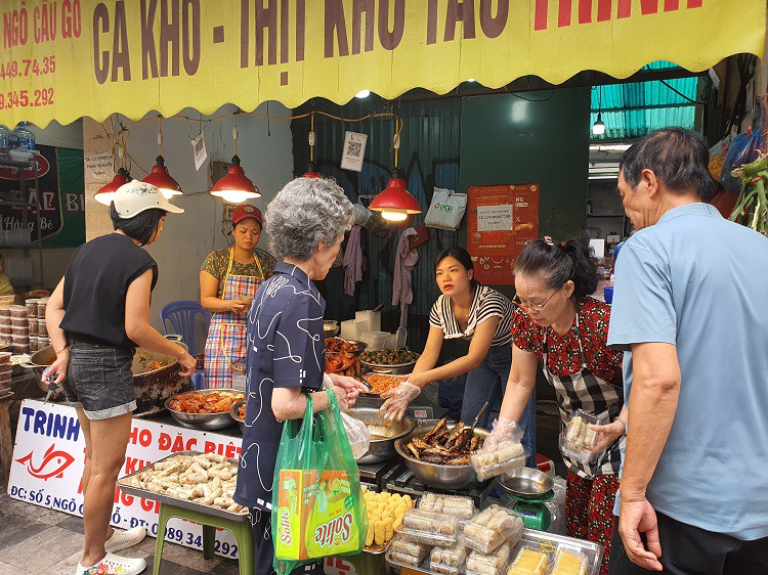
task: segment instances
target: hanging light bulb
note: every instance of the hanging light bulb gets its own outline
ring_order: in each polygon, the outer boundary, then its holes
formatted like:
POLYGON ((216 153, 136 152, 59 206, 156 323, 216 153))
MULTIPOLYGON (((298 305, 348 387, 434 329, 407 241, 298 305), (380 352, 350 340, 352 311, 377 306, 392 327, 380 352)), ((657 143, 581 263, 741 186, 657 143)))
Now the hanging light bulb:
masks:
POLYGON ((307 170, 302 177, 309 178, 321 178, 321 174, 317 170, 316 166, 313 162, 309 162, 307 170))
POLYGON ((232 163, 227 170, 227 174, 218 181, 213 187, 210 192, 213 196, 220 197, 225 201, 229 203, 241 203, 247 200, 261 197, 261 193, 256 186, 246 175, 244 170, 240 164, 240 159, 238 155, 238 112, 234 116, 233 136, 235 147, 235 154, 232 159, 232 163))
POLYGON ((401 222, 407 219, 409 215, 413 215, 423 213, 415 197, 407 190, 405 181, 401 176, 399 169, 395 168, 385 190, 378 194, 369 207, 370 210, 381 212, 382 218, 394 222, 401 222))
POLYGON ((603 135, 606 129, 605 125, 601 118, 601 114, 599 111, 595 122, 592 127, 592 131, 593 135, 598 136, 603 135))
POLYGON ((117 189, 132 179, 129 173, 124 168, 120 168, 112 181, 99 189, 94 195, 94 199, 101 204, 106 206, 110 206, 114 198, 117 189))
POLYGON ((210 193, 214 196, 220 197, 229 203, 241 203, 249 199, 259 198, 262 195, 256 186, 245 174, 244 170, 240 165, 240 159, 236 154, 232 159, 232 164, 227 170, 227 174, 218 181, 213 187, 210 193))
POLYGON ((371 92, 369 91, 371 90, 362 90, 355 95, 355 97, 359 99, 363 99, 369 97, 371 92))
POLYGON ((176 180, 170 175, 168 169, 165 165, 165 161, 162 154, 156 158, 156 165, 152 167, 150 174, 142 180, 157 187, 166 198, 169 199, 174 196, 183 194, 180 186, 176 180))

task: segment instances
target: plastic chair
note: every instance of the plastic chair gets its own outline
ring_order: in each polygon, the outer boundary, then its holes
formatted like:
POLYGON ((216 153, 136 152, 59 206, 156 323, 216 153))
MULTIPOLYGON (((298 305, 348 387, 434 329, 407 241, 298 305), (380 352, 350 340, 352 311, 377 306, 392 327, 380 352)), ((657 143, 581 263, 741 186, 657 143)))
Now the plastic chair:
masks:
POLYGON ((198 314, 202 314, 204 319, 206 332, 207 333, 210 323, 210 314, 204 310, 199 302, 188 300, 184 300, 166 304, 160 311, 161 320, 165 334, 169 333, 166 322, 170 322, 172 329, 171 333, 180 334, 184 343, 188 346, 190 355, 196 356, 199 352, 196 348, 195 339, 195 319, 198 314))

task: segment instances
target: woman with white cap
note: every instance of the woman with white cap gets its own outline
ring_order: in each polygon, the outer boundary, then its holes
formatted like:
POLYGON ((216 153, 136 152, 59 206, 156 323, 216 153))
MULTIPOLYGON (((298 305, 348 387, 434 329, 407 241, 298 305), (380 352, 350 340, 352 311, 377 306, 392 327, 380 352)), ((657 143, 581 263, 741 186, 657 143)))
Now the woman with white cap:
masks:
POLYGON ((261 211, 253 206, 244 203, 233 210, 231 235, 235 238, 233 246, 212 252, 201 267, 200 278, 201 306, 213 314, 206 344, 205 355, 206 386, 210 388, 232 388, 239 378, 241 389, 245 384, 244 370, 247 347, 246 342, 247 314, 260 285, 274 274, 275 260, 270 254, 257 248, 261 234, 263 219, 261 211))
POLYGON ((150 297, 158 277, 157 263, 142 247, 157 241, 167 213, 184 213, 182 209, 172 205, 154 185, 133 180, 119 188, 109 209, 115 232, 94 239, 80 247, 74 255, 63 278, 52 295, 46 310, 46 323, 57 358, 44 375, 45 383, 61 385, 71 406, 75 406, 86 445, 86 457, 82 483, 84 495, 84 550, 75 575, 96 573, 136 575, 147 567, 143 559, 118 556, 113 552, 138 544, 147 534, 143 527, 125 531, 112 530, 110 526, 116 481, 123 465, 131 427, 132 413, 136 408, 131 367, 135 348, 140 347, 178 358, 182 376, 188 377, 194 373, 196 362, 183 348, 165 338, 150 326, 150 297))

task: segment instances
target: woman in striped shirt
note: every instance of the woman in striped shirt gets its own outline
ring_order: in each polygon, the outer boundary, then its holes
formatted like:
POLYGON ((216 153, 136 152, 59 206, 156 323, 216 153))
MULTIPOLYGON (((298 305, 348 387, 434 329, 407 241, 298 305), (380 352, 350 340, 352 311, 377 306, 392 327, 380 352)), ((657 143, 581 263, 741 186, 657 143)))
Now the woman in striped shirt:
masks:
MULTIPOLYGON (((413 371, 400 386, 382 395, 387 400, 382 407, 386 417, 400 419, 408 405, 427 384, 467 374, 461 418, 464 423, 471 424, 486 401, 491 402, 491 407, 503 397, 512 362, 512 337, 511 328, 514 310, 511 301, 497 291, 476 282, 471 257, 465 249, 455 247, 443 251, 437 256, 435 264, 437 285, 442 293, 430 312, 430 330, 425 348, 413 371), (436 368, 444 340, 462 338, 471 342, 466 355, 436 368)), ((524 444, 535 457, 535 397, 531 396, 520 424, 525 431, 524 444)), ((481 427, 487 427, 489 413, 486 413, 477 424, 481 427)))

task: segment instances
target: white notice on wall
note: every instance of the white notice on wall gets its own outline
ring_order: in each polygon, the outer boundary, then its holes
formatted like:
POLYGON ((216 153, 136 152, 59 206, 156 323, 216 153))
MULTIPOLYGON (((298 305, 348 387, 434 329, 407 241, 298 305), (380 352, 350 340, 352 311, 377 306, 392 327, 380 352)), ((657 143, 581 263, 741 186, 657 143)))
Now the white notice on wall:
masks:
POLYGON ((206 134, 202 131, 195 139, 191 140, 191 144, 193 148, 195 167, 197 171, 198 171, 208 157, 207 152, 204 134, 206 134))
POLYGON ((345 136, 343 156, 341 162, 341 168, 347 170, 362 172, 365 151, 368 135, 346 131, 345 136))
POLYGON ((513 219, 513 205, 509 204, 491 206, 479 206, 477 209, 477 228, 478 232, 502 231, 511 231, 513 219))

